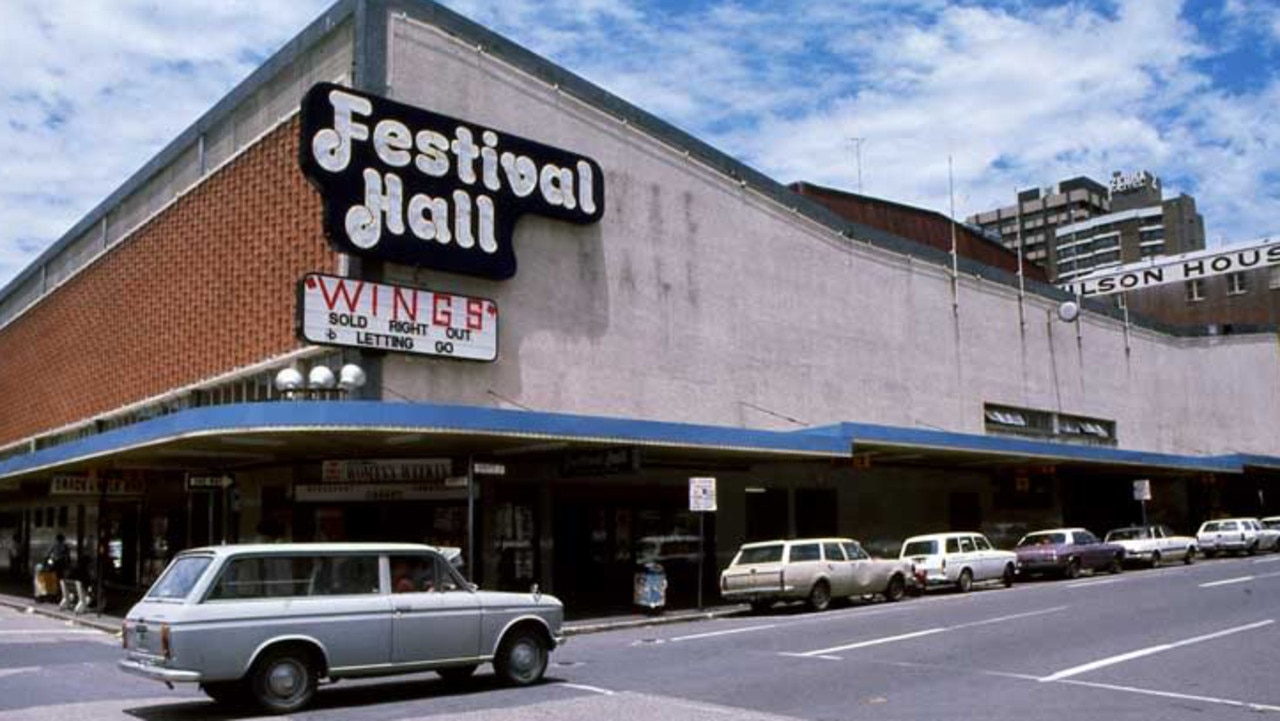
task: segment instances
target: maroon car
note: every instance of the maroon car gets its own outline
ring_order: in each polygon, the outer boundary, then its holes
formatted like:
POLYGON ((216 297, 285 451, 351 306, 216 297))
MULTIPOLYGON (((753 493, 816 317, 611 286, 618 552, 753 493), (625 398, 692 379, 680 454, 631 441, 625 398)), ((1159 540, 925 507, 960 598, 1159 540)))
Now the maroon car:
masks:
POLYGON ((1014 549, 1018 557, 1018 570, 1021 575, 1053 574, 1075 579, 1083 569, 1106 570, 1118 574, 1123 568, 1124 548, 1116 544, 1106 543, 1084 528, 1064 528, 1033 532, 1023 537, 1014 549))

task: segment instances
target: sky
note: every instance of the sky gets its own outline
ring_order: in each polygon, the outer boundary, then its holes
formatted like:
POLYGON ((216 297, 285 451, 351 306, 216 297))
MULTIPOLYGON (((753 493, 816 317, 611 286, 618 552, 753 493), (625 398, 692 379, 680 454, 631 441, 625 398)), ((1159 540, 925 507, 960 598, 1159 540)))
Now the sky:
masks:
MULTIPOLYGON (((1280 16, 1278 0, 1005 0, 946 2, 939 0, 808 0, 797 4, 762 0, 447 0, 444 4, 782 182, 803 180, 948 213, 953 199, 958 217, 1012 204, 1015 191, 1085 174, 1105 183, 1114 171, 1148 170, 1161 178, 1167 196, 1185 192, 1196 198, 1211 246, 1246 242, 1280 233, 1280 16)), ((0 287, 10 280, 331 3, 326 0, 259 2, 247 0, 2 0, 0 9, 0 223, 0 287)))

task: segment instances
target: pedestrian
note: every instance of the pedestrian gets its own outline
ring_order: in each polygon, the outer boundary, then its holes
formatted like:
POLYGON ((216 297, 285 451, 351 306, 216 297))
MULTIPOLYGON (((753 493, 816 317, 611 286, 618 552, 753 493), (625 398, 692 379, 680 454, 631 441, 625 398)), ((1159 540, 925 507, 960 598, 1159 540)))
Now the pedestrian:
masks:
POLYGON ((71 557, 70 549, 63 534, 60 533, 56 535, 54 543, 51 546, 46 561, 46 568, 53 571, 58 577, 60 581, 70 569, 71 557))

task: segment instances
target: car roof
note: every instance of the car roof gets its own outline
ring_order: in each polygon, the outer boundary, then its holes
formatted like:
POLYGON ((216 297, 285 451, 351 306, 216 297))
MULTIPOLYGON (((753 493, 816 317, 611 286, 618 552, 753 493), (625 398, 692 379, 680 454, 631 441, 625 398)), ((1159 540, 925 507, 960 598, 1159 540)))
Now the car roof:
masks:
POLYGON ((224 556, 244 554, 286 554, 307 553, 314 554, 337 553, 417 553, 433 551, 443 553, 453 549, 422 544, 404 543, 361 543, 353 542, 335 543, 272 543, 232 544, 200 547, 182 551, 179 555, 208 555, 224 556))
POLYGON ((907 538, 903 544, 915 541, 934 540, 944 540, 950 538, 979 536, 984 534, 976 532, 948 532, 942 533, 924 534, 907 538))
POLYGON ((1088 530, 1080 527, 1079 527, 1065 527, 1061 528, 1044 529, 1028 532, 1025 536, 1044 534, 1057 533, 1080 532, 1088 530))
POLYGON ((816 537, 814 538, 782 539, 767 541, 752 542, 743 544, 740 548, 745 549, 783 544, 788 544, 834 542, 840 543, 851 542, 857 542, 853 539, 844 537, 816 537))

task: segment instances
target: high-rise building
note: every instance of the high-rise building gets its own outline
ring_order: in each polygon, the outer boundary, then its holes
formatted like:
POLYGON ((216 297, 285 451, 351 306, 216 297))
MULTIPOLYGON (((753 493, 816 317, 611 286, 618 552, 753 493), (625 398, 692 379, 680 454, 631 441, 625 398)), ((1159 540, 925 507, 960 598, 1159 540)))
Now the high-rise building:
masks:
POLYGON ((1196 210, 1194 197, 1184 194, 1165 200, 1159 178, 1144 170, 1133 174, 1114 173, 1108 187, 1084 176, 1062 181, 1048 188, 1019 191, 1016 204, 972 215, 966 221, 991 234, 1007 247, 1016 248, 1021 242, 1026 260, 1042 265, 1054 282, 1070 282, 1098 269, 1112 267, 1155 255, 1168 255, 1203 249, 1205 245, 1203 218, 1196 210))

